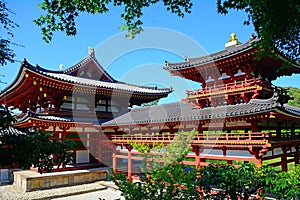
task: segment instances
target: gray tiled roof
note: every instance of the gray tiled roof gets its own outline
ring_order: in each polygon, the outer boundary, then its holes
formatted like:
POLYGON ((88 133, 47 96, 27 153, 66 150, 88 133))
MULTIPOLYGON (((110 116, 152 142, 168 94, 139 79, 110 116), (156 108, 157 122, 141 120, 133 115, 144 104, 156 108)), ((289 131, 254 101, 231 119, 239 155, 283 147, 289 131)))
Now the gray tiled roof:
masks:
POLYGON ((300 117, 300 108, 292 106, 290 106, 286 104, 285 103, 284 108, 285 110, 296 115, 299 115, 300 117))
POLYGON ((18 118, 17 123, 19 123, 25 121, 30 118, 32 118, 42 120, 57 122, 71 122, 78 123, 76 122, 83 123, 91 123, 97 125, 98 125, 104 122, 104 121, 108 121, 108 119, 103 119, 95 117, 96 116, 90 117, 84 117, 76 116, 76 114, 70 117, 71 116, 55 116, 50 114, 42 113, 36 113, 29 111, 25 114, 25 115, 20 118, 18 118))
POLYGON ((220 60, 248 50, 252 49, 252 44, 253 42, 259 40, 257 39, 251 39, 244 44, 240 44, 228 47, 221 51, 207 55, 194 58, 186 58, 185 62, 181 62, 175 63, 166 62, 166 67, 165 65, 164 69, 169 70, 178 70, 182 69, 191 68, 195 66, 196 65, 202 65, 220 60))
POLYGON ((16 134, 27 134, 29 132, 28 129, 20 129, 12 127, 7 127, 9 128, 1 129, 0 130, 0 135, 9 134, 15 135, 16 134))
MULTIPOLYGON (((262 113, 272 111, 274 111, 275 108, 284 109, 288 111, 285 107, 281 108, 280 104, 277 101, 277 97, 275 96, 269 99, 253 99, 249 101, 251 102, 232 105, 227 105, 215 107, 208 107, 201 109, 194 108, 189 104, 185 102, 172 103, 168 104, 158 105, 148 107, 136 108, 125 114, 112 120, 102 124, 103 127, 108 126, 128 125, 133 124, 163 123, 168 122, 189 121, 193 121, 215 119, 220 119, 234 117, 239 117, 262 113)), ((297 113, 293 113, 300 116, 300 109, 298 109, 297 113)), ((289 108, 290 111, 293 108, 289 108)))
POLYGON ((94 87, 108 89, 124 91, 135 93, 140 93, 153 95, 162 94, 167 94, 171 92, 172 92, 172 88, 162 88, 162 89, 154 87, 136 86, 138 85, 129 84, 121 82, 112 82, 100 81, 84 78, 74 76, 66 74, 61 71, 57 71, 47 70, 38 66, 35 67, 31 65, 26 61, 23 61, 23 66, 40 74, 47 77, 66 82, 81 85, 91 86, 94 87))
POLYGON ((170 88, 160 89, 152 87, 146 87, 129 84, 124 83, 120 82, 112 83, 111 82, 97 81, 90 79, 72 76, 65 74, 61 74, 45 72, 44 74, 48 76, 49 77, 64 81, 82 85, 94 86, 100 88, 114 89, 119 90, 131 92, 156 94, 159 93, 170 93, 172 90, 170 88))
POLYGON ((66 122, 72 122, 73 120, 72 118, 66 117, 62 117, 54 116, 47 114, 40 113, 36 113, 29 111, 23 116, 24 117, 18 119, 17 121, 20 122, 25 120, 29 118, 30 117, 43 120, 55 121, 66 122))

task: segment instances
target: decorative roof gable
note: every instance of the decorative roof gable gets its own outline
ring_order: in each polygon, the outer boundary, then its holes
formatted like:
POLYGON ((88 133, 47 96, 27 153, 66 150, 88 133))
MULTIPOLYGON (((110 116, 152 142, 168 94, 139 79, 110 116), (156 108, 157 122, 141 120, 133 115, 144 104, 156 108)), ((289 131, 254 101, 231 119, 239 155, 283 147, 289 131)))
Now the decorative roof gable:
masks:
POLYGON ((89 47, 89 54, 83 59, 81 61, 65 70, 61 71, 65 74, 78 77, 84 78, 109 82, 118 82, 112 78, 104 69, 98 61, 95 56, 94 50, 93 49, 89 47))

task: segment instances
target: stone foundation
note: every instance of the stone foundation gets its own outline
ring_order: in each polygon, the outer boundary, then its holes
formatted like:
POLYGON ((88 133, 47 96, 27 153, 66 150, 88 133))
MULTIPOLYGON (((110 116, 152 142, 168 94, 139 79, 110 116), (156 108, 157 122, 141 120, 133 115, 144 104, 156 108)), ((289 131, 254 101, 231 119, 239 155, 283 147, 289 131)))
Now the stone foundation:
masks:
POLYGON ((46 173, 42 174, 30 170, 15 172, 14 175, 14 184, 16 185, 24 191, 28 192, 29 191, 45 189, 66 186, 81 184, 104 180, 107 178, 107 169, 101 168, 92 168, 94 169, 79 170, 59 172, 46 173))

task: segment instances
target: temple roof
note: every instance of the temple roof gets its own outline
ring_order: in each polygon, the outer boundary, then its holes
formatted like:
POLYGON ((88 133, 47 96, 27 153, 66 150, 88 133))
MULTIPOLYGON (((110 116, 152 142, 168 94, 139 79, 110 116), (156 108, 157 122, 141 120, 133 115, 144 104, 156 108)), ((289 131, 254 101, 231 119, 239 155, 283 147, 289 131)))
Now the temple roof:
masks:
MULTIPOLYGON (((162 88, 141 86, 125 83, 114 80, 96 80, 89 78, 80 77, 73 74, 68 74, 69 70, 76 69, 84 63, 78 64, 70 68, 65 71, 60 71, 48 70, 37 65, 35 66, 29 64, 25 59, 22 64, 18 74, 13 82, 0 93, 0 99, 6 98, 6 103, 9 99, 8 96, 10 92, 14 93, 21 90, 20 89, 21 84, 26 87, 25 91, 32 85, 32 81, 25 86, 24 83, 27 77, 37 78, 41 79, 48 84, 53 83, 60 84, 66 84, 76 86, 83 86, 90 87, 98 89, 121 91, 128 93, 135 94, 140 94, 148 96, 155 96, 164 97, 172 92, 172 88, 162 88)), ((104 71, 102 72, 107 74, 105 77, 109 74, 105 71, 104 71)))
MULTIPOLYGON (((192 58, 186 57, 184 62, 180 62, 172 63, 166 61, 164 69, 171 71, 179 71, 187 69, 198 68, 202 66, 211 64, 215 64, 219 62, 227 60, 225 64, 241 59, 243 55, 249 58, 249 59, 253 59, 261 63, 260 67, 264 67, 271 61, 269 60, 256 60, 253 55, 254 52, 257 52, 256 48, 253 45, 254 43, 259 41, 259 39, 255 37, 251 36, 251 37, 246 43, 240 44, 242 43, 237 43, 234 45, 229 46, 222 50, 208 55, 192 58)), ((287 62, 291 65, 287 68, 283 68, 277 71, 277 76, 284 75, 290 75, 293 73, 300 73, 300 66, 299 64, 288 59, 281 55, 276 55, 276 58, 267 58, 272 60, 276 62, 269 64, 270 70, 273 70, 274 66, 271 65, 278 65, 278 68, 281 67, 281 63, 287 62)), ((249 62, 248 60, 245 62, 249 62)))
POLYGON ((202 65, 217 61, 229 57, 233 56, 252 49, 252 43, 258 39, 252 39, 243 44, 234 45, 234 46, 227 47, 223 50, 208 55, 192 58, 186 57, 185 61, 183 62, 172 63, 170 62, 166 62, 166 67, 165 65, 164 69, 169 70, 177 70, 191 68, 196 66, 194 65, 202 65))
POLYGON ((277 96, 273 96, 272 98, 268 99, 253 99, 249 101, 251 102, 232 105, 227 105, 215 107, 208 107, 201 109, 196 109, 192 107, 189 103, 183 102, 172 103, 132 109, 130 112, 105 123, 102 124, 103 127, 115 126, 143 124, 156 123, 161 123, 187 121, 195 121, 215 119, 222 119, 236 117, 244 117, 274 111, 278 109, 300 117, 300 109, 295 107, 288 106, 286 105, 282 106, 277 102, 278 98, 277 96))
POLYGON ((15 128, 11 126, 10 127, 3 129, 0 130, 0 135, 10 134, 14 135, 19 134, 26 134, 30 131, 27 129, 21 129, 15 128))
POLYGON ((29 111, 23 115, 17 119, 17 120, 12 126, 16 128, 20 127, 24 128, 28 127, 27 128, 35 126, 46 126, 53 125, 65 127, 85 126, 89 126, 98 125, 101 121, 101 119, 93 118, 84 118, 65 116, 54 116, 50 114, 46 113, 36 113, 29 111))
MULTIPOLYGON (((63 116, 65 115, 59 116, 54 115, 51 113, 38 113, 30 111, 27 111, 27 112, 17 117, 17 121, 13 123, 13 126, 18 127, 31 127, 31 125, 37 122, 37 123, 42 124, 50 124, 57 123, 67 125, 74 124, 70 126, 73 126, 98 125, 111 119, 112 118, 108 119, 100 118, 95 117, 95 114, 92 114, 88 117, 84 116, 84 117, 79 113, 75 113, 74 112, 72 116, 63 116)), ((119 114, 115 116, 119 116, 122 114, 119 114)))
POLYGON ((253 99, 248 102, 234 105, 228 105, 213 107, 208 107, 201 109, 195 109, 188 103, 182 101, 180 102, 134 108, 129 112, 119 116, 109 121, 100 121, 94 118, 78 118, 59 116, 53 116, 48 114, 28 112, 13 125, 23 127, 26 122, 30 128, 32 126, 29 124, 37 122, 41 124, 54 123, 68 124, 71 126, 78 124, 75 126, 96 125, 101 125, 102 128, 121 126, 126 126, 144 124, 150 124, 179 122, 206 121, 204 120, 237 118, 245 118, 257 115, 273 114, 277 112, 296 119, 300 122, 300 108, 284 104, 283 106, 278 102, 278 98, 275 94, 271 99, 253 99))
POLYGON ((84 78, 67 74, 66 75, 64 71, 55 71, 47 70, 38 66, 39 67, 35 67, 31 65, 26 61, 21 65, 40 74, 57 80, 75 84, 82 85, 97 87, 97 88, 114 89, 132 92, 145 93, 155 94, 162 93, 168 93, 172 92, 172 88, 166 88, 160 89, 155 87, 151 87, 139 86, 122 82, 121 82, 114 80, 114 82, 110 82, 98 80, 88 79, 90 78, 84 78))
POLYGON ((91 48, 89 48, 89 54, 83 59, 74 65, 62 71, 62 73, 70 75, 72 75, 76 74, 77 77, 78 75, 77 76, 78 71, 79 71, 86 67, 86 66, 89 62, 93 62, 93 64, 95 64, 97 69, 98 69, 101 74, 101 76, 103 76, 105 77, 107 81, 112 82, 117 82, 101 65, 95 56, 94 50, 91 48))
POLYGON ((34 118, 44 120, 57 121, 68 122, 72 122, 73 120, 72 118, 68 117, 64 117, 52 116, 48 114, 36 113, 29 111, 21 118, 17 120, 19 121, 23 121, 23 120, 31 117, 34 118))
POLYGON ((161 93, 170 93, 172 90, 168 88, 161 89, 153 87, 148 87, 140 86, 129 84, 122 82, 117 82, 111 83, 113 82, 95 81, 95 80, 78 77, 71 76, 66 74, 62 74, 45 72, 43 74, 49 77, 71 83, 82 85, 92 86, 100 88, 113 89, 122 90, 131 92, 146 93, 154 93, 152 94, 161 93))

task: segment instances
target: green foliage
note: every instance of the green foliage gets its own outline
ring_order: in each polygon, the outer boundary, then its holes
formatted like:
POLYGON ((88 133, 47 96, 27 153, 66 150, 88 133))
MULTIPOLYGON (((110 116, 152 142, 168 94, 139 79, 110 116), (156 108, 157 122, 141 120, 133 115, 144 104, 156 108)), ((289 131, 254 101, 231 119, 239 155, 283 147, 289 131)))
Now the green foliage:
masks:
POLYGON ((163 152, 161 160, 167 165, 172 163, 175 162, 179 162, 183 161, 185 157, 190 151, 191 150, 190 145, 194 138, 197 132, 194 130, 190 132, 181 132, 177 133, 173 139, 172 143, 166 146, 165 151, 163 152))
POLYGON ((136 150, 141 153, 149 153, 151 150, 156 149, 157 151, 161 151, 159 150, 164 147, 164 144, 162 143, 154 142, 151 146, 148 144, 142 143, 140 142, 128 141, 129 146, 130 145, 136 150))
POLYGON ((135 183, 131 183, 123 174, 113 174, 113 180, 121 191, 126 200, 135 199, 219 199, 230 199, 234 200, 241 199, 247 200, 250 199, 250 195, 255 194, 261 197, 265 197, 269 194, 275 195, 276 199, 287 199, 296 200, 300 194, 299 188, 300 178, 300 165, 290 172, 276 172, 274 168, 269 166, 257 167, 250 163, 244 164, 240 167, 236 168, 231 165, 210 165, 206 167, 202 167, 199 171, 195 169, 186 172, 186 166, 176 162, 151 172, 141 179, 141 182, 135 183), (218 189, 211 193, 213 188, 218 189))
POLYGON ((60 141, 56 138, 51 140, 48 138, 53 135, 50 133, 39 131, 29 133, 25 134, 11 134, 9 133, 1 135, 0 140, 1 143, 0 148, 0 154, 5 155, 5 159, 0 159, 0 166, 11 166, 16 165, 24 169, 28 169, 32 166, 37 167, 40 172, 43 170, 50 171, 53 169, 55 162, 58 168, 64 165, 69 162, 71 162, 73 158, 73 154, 67 151, 74 147, 70 141, 66 140, 60 141), (52 155, 57 155, 53 157, 52 155))
POLYGON ((300 50, 300 5, 299 0, 249 0, 217 0, 218 13, 227 14, 230 9, 243 10, 248 14, 248 19, 245 20, 244 24, 248 25, 252 23, 258 35, 261 40, 255 46, 263 48, 265 53, 278 50, 285 54, 288 57, 293 60, 299 60, 300 50))
MULTIPOLYGON (((252 23, 258 35, 261 39, 256 45, 259 49, 266 50, 259 53, 265 55, 278 50, 293 60, 299 60, 300 51, 300 5, 298 0, 245 0, 217 0, 217 8, 219 13, 223 14, 227 14, 231 9, 242 10, 248 14, 248 18, 244 22, 245 25, 249 25, 252 23)), ((121 16, 125 21, 125 24, 119 29, 128 31, 127 37, 134 38, 136 34, 141 33, 143 23, 141 20, 143 13, 143 9, 155 4, 159 2, 163 2, 166 9, 174 13, 180 17, 184 17, 186 13, 191 13, 191 9, 193 4, 191 0, 172 1, 170 0, 143 0, 135 1, 113 0, 45 0, 39 5, 42 10, 46 11, 46 15, 41 15, 38 19, 34 20, 35 24, 42 27, 43 38, 46 42, 50 42, 55 31, 63 31, 68 35, 76 35, 77 30, 75 20, 81 12, 85 12, 95 14, 101 14, 109 11, 109 5, 120 6, 125 9, 121 16)))
POLYGON ((198 183, 205 193, 207 193, 207 198, 211 199, 220 198, 224 198, 229 195, 231 199, 249 199, 251 194, 258 194, 262 197, 264 197, 268 194, 274 194, 276 197, 276 199, 298 199, 298 195, 300 194, 299 185, 300 180, 299 173, 299 166, 296 167, 295 170, 288 172, 278 172, 274 170, 274 167, 268 166, 256 167, 252 164, 244 164, 240 167, 236 168, 231 165, 210 165, 207 167, 200 170, 201 177, 198 181, 198 183), (209 194, 212 186, 222 190, 214 194, 209 194))
POLYGON ((300 89, 298 88, 289 87, 287 88, 288 90, 288 95, 289 95, 294 98, 293 100, 289 100, 288 104, 292 106, 300 107, 300 89))
POLYGON ((18 26, 14 21, 10 19, 9 14, 14 14, 11 10, 7 8, 6 3, 4 0, 0 0, 0 28, 3 32, 1 33, 0 40, 0 65, 4 66, 5 65, 9 62, 13 63, 15 60, 14 61, 15 54, 13 50, 12 49, 11 45, 18 45, 10 40, 14 37, 14 35, 12 30, 18 26))
POLYGON ((231 199, 236 200, 240 198, 248 199, 249 197, 255 190, 253 192, 253 184, 255 181, 255 168, 253 164, 243 164, 240 168, 236 168, 232 165, 210 165, 200 170, 201 177, 198 181, 198 183, 203 191, 203 192, 207 194, 206 198, 210 199, 218 197, 219 198, 225 199, 225 197, 229 195, 231 199), (214 194, 210 194, 213 185, 215 188, 221 189, 221 191, 214 194))
POLYGON ((142 107, 149 106, 158 105, 159 99, 155 100, 151 102, 147 103, 144 103, 140 106, 142 107))
POLYGON ((194 130, 190 132, 180 132, 175 135, 173 139, 173 142, 164 147, 163 144, 157 143, 154 144, 149 152, 152 151, 153 153, 146 153, 142 156, 144 157, 142 166, 141 168, 144 173, 150 173, 155 171, 165 166, 166 166, 170 165, 174 163, 178 163, 184 160, 185 156, 190 152, 190 145, 196 133, 196 131, 194 130), (154 154, 156 153, 155 152, 159 152, 159 154, 154 154))
POLYGON ((15 117, 5 106, 1 105, 0 105, 0 130, 3 129, 8 128, 10 126, 12 122, 15 122, 15 117))
MULTIPOLYGON (((125 9, 121 16, 125 21, 125 24, 119 29, 124 30, 128 30, 128 37, 133 38, 134 36, 142 31, 142 23, 141 18, 143 14, 142 9, 162 1, 160 0, 141 0, 137 1, 117 0, 48 0, 44 0, 39 6, 42 10, 46 11, 46 15, 41 15, 38 19, 34 20, 35 24, 42 27, 41 30, 42 30, 43 38, 46 42, 50 42, 55 31, 64 31, 68 35, 76 35, 77 31, 75 20, 76 16, 77 18, 81 12, 85 12, 93 14, 101 14, 109 11, 109 5, 111 4, 114 6, 120 6, 125 9)), ((169 0, 162 0, 167 9, 181 17, 184 17, 185 13, 190 13, 191 11, 192 4, 190 0, 173 1, 169 0)))
POLYGON ((199 195, 199 192, 195 183, 196 179, 196 170, 192 170, 187 172, 184 170, 185 166, 177 163, 173 163, 165 167, 158 169, 149 175, 142 177, 141 182, 132 183, 122 174, 113 174, 113 180, 119 188, 126 200, 158 200, 156 199, 165 200, 178 200, 180 199, 185 200, 189 200, 198 199, 199 195))
POLYGON ((276 197, 276 199, 288 199, 297 200, 300 193, 299 185, 300 181, 300 165, 294 168, 296 169, 286 172, 272 173, 268 175, 268 185, 265 187, 267 192, 273 193, 276 197))

